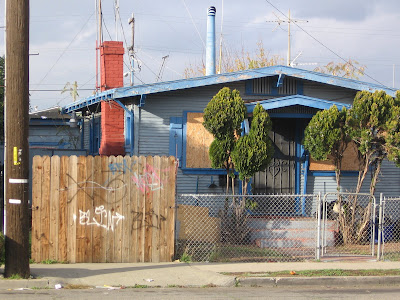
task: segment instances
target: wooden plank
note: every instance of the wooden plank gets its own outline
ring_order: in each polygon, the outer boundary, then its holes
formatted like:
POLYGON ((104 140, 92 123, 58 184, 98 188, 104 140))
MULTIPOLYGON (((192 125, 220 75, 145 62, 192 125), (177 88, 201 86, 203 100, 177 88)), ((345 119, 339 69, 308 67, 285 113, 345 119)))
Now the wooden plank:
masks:
POLYGON ((113 208, 114 209, 110 211, 111 229, 114 233, 114 256, 112 261, 116 263, 118 262, 122 262, 122 248, 123 224, 123 219, 118 219, 125 216, 124 202, 124 196, 125 184, 123 180, 125 165, 123 156, 116 156, 116 162, 118 167, 118 171, 114 173, 113 179, 115 188, 115 203, 113 208))
POLYGON ((121 262, 126 263, 131 261, 130 252, 131 238, 132 224, 134 215, 132 210, 132 206, 130 186, 131 179, 132 173, 132 162, 135 160, 129 156, 124 156, 124 164, 122 178, 123 185, 122 196, 122 214, 124 217, 124 219, 120 221, 119 225, 121 226, 122 234, 122 254, 121 262))
MULTIPOLYGON (((86 156, 86 173, 84 187, 85 196, 84 205, 84 211, 90 210, 92 216, 94 212, 93 209, 93 196, 94 192, 93 185, 94 181, 93 166, 94 160, 93 156, 86 156)), ((94 226, 85 226, 85 252, 83 258, 84 262, 91 263, 93 262, 93 255, 92 251, 93 239, 93 232, 94 226)))
POLYGON ((153 245, 152 241, 152 234, 153 230, 152 225, 153 201, 153 193, 152 188, 153 180, 152 175, 153 175, 152 171, 153 165, 153 157, 149 156, 146 159, 146 164, 141 173, 143 174, 143 186, 145 193, 146 200, 145 201, 146 205, 145 210, 145 221, 144 219, 145 226, 144 259, 145 262, 151 262, 151 257, 153 245))
MULTIPOLYGON (((93 213, 95 212, 95 207, 101 206, 104 202, 103 198, 104 196, 104 190, 103 186, 104 182, 103 180, 102 163, 102 158, 99 156, 94 157, 93 174, 94 172, 93 179, 94 183, 92 184, 91 189, 93 193, 93 200, 92 204, 90 208, 93 213)), ((102 252, 103 246, 104 236, 102 231, 102 227, 98 226, 93 226, 92 232, 93 236, 92 251, 92 262, 97 263, 105 261, 105 258, 102 252)))
POLYGON ((60 156, 52 156, 50 160, 51 164, 50 185, 50 214, 49 243, 49 259, 59 261, 58 254, 58 243, 59 231, 58 233, 59 225, 59 188, 60 166, 60 156))
POLYGON ((60 168, 59 187, 60 191, 59 196, 59 242, 58 244, 59 248, 58 250, 59 256, 58 260, 62 262, 68 262, 67 252, 67 248, 68 240, 67 236, 68 220, 68 212, 67 208, 68 204, 67 205, 68 199, 68 175, 67 177, 69 158, 66 156, 62 156, 60 160, 60 168))
POLYGON ((167 184, 167 209, 168 213, 166 217, 167 227, 167 238, 166 236, 168 250, 168 254, 167 261, 172 261, 173 257, 174 257, 175 225, 176 211, 175 207, 176 189, 177 165, 174 157, 171 156, 168 158, 169 162, 168 174, 169 173, 167 184))
MULTIPOLYGON (((109 164, 109 158, 106 156, 101 156, 101 181, 100 198, 95 207, 99 208, 103 205, 105 209, 108 207, 108 191, 109 185, 108 187, 109 164)), ((106 258, 107 246, 107 230, 103 227, 100 226, 100 243, 99 254, 100 262, 107 262, 106 258)), ((95 217, 100 217, 99 215, 95 217)), ((100 218, 97 219, 100 221, 100 218)))
POLYGON ((139 159, 138 170, 134 177, 134 180, 138 194, 138 215, 137 219, 138 237, 138 262, 145 262, 145 212, 147 204, 146 199, 145 188, 142 181, 143 177, 143 170, 146 165, 146 157, 140 155, 139 159))
POLYGON ((129 262, 140 262, 140 244, 139 240, 141 227, 140 193, 135 181, 139 173, 139 167, 140 163, 139 161, 139 157, 133 156, 131 160, 131 166, 132 171, 130 177, 129 184, 130 182, 131 215, 132 222, 130 232, 130 243, 129 262))
MULTIPOLYGON (((87 214, 88 210, 86 209, 85 200, 85 193, 86 171, 86 157, 79 155, 77 165, 77 185, 76 212, 77 216, 76 229, 76 262, 81 263, 85 262, 84 256, 85 258, 86 234, 86 229, 88 222, 84 221, 87 219, 82 218, 82 214, 87 214)), ((91 213, 89 209, 89 214, 91 213)))
POLYGON ((161 182, 163 183, 163 187, 160 192, 160 199, 158 220, 159 224, 160 254, 160 262, 164 262, 169 261, 168 256, 168 234, 166 226, 166 218, 168 215, 168 190, 169 170, 170 166, 169 165, 169 161, 168 157, 161 157, 161 182))
POLYGON ((49 245, 50 223, 50 217, 49 219, 50 211, 50 157, 44 155, 43 160, 42 194, 41 204, 42 202, 41 209, 41 223, 42 233, 41 237, 42 249, 41 254, 40 261, 44 261, 49 259, 49 245))
POLYGON ((107 186, 108 190, 106 204, 105 202, 104 207, 106 214, 106 219, 104 223, 106 226, 105 230, 107 235, 106 254, 106 262, 113 262, 114 258, 114 251, 115 243, 114 234, 114 230, 111 230, 110 215, 115 209, 115 188, 116 186, 113 173, 110 170, 109 166, 116 163, 116 157, 110 156, 108 159, 108 164, 106 169, 108 176, 107 186))
POLYGON ((32 259, 36 262, 40 262, 41 252, 41 203, 42 177, 43 165, 42 157, 38 156, 34 156, 33 160, 32 169, 32 231, 31 238, 32 242, 31 255, 32 259))
POLYGON ((76 263, 76 241, 77 233, 76 231, 77 225, 80 221, 80 217, 77 208, 78 176, 78 159, 75 155, 69 157, 68 168, 68 201, 67 199, 68 207, 67 206, 68 214, 68 223, 67 234, 68 238, 67 249, 67 261, 71 263, 76 263))
POLYGON ((161 176, 161 156, 154 156, 153 161, 153 167, 148 170, 152 179, 151 184, 150 193, 152 193, 153 206, 150 217, 151 221, 150 225, 152 229, 152 243, 151 262, 160 262, 160 210, 161 190, 164 188, 161 176))

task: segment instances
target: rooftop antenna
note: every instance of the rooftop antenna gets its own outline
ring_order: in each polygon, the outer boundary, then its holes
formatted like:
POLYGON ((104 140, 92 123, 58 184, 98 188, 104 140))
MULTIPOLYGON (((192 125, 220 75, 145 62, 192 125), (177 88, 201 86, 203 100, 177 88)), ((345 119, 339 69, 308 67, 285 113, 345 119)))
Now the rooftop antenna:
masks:
POLYGON ((164 56, 162 58, 162 61, 163 59, 162 64, 160 68, 159 73, 156 79, 156 83, 157 82, 161 81, 163 72, 164 70, 165 65, 166 61, 166 59, 170 56, 168 55, 164 56))
POLYGON ((288 15, 286 19, 281 19, 274 13, 275 17, 276 15, 277 20, 269 21, 265 21, 268 22, 273 22, 277 23, 277 26, 272 30, 274 31, 278 28, 276 27, 280 27, 281 23, 287 23, 288 25, 288 42, 287 61, 287 66, 291 66, 291 31, 290 27, 291 23, 306 22, 308 22, 308 20, 301 20, 291 19, 290 12, 290 10, 289 9, 288 15))

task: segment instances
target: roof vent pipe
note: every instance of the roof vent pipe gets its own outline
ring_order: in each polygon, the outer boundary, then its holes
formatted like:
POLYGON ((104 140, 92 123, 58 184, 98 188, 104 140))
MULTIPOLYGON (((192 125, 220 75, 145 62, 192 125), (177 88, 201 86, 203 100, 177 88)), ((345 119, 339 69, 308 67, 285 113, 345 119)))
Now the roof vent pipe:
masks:
POLYGON ((216 73, 215 63, 216 59, 216 54, 215 31, 215 21, 216 7, 212 6, 208 8, 207 25, 206 58, 206 76, 209 75, 215 75, 216 73))

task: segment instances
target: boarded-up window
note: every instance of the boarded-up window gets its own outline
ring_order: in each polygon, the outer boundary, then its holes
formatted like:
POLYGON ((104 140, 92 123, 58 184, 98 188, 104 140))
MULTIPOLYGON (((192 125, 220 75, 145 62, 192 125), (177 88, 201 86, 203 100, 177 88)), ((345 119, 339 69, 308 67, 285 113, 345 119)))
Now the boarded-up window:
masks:
MULTIPOLYGON (((354 143, 350 143, 346 149, 343 156, 342 165, 342 171, 359 171, 359 162, 357 152, 357 147, 354 143)), ((334 171, 335 169, 333 158, 328 156, 328 160, 324 161, 316 161, 310 158, 310 165, 309 169, 312 171, 334 171)))
POLYGON ((186 168, 211 168, 211 162, 209 158, 209 148, 211 144, 214 139, 213 135, 206 130, 202 124, 203 122, 203 113, 187 113, 186 134, 186 168))

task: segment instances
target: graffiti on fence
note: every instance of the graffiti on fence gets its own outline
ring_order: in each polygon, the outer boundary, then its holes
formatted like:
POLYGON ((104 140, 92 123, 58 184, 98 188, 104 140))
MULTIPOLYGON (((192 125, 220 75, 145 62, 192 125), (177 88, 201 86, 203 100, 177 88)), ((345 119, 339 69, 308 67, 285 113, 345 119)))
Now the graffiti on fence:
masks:
POLYGON ((160 173, 169 171, 169 168, 163 169, 164 170, 156 169, 152 166, 147 164, 142 175, 135 173, 134 173, 132 177, 131 176, 133 182, 135 183, 139 190, 143 192, 150 191, 154 191, 159 190, 164 188, 164 183, 161 179, 159 175, 160 173))
MULTIPOLYGON (((79 210, 79 225, 95 226, 104 228, 107 230, 111 230, 113 231, 120 221, 124 219, 125 217, 117 212, 114 213, 110 210, 106 210, 103 205, 102 205, 95 208, 94 215, 91 219, 91 211, 89 210, 85 211, 79 210)), ((76 218, 75 214, 73 218, 76 218)))
POLYGON ((133 168, 136 163, 136 161, 133 161, 129 164, 125 158, 122 163, 114 162, 115 163, 110 163, 108 167, 114 176, 115 172, 123 172, 121 173, 129 172, 133 172, 133 168))
POLYGON ((132 211, 133 217, 132 229, 136 230, 144 227, 147 228, 151 227, 154 228, 161 229, 162 222, 166 222, 166 218, 160 214, 161 215, 157 215, 153 210, 150 211, 145 213, 141 212, 136 212, 132 211))

